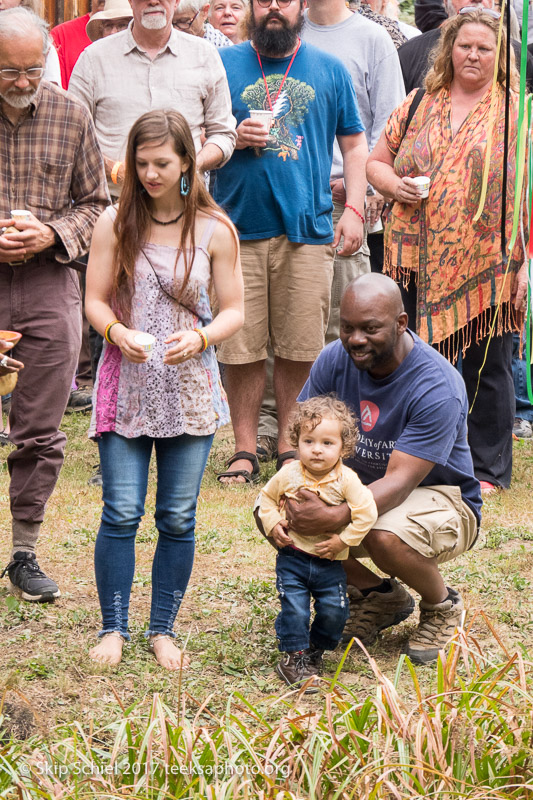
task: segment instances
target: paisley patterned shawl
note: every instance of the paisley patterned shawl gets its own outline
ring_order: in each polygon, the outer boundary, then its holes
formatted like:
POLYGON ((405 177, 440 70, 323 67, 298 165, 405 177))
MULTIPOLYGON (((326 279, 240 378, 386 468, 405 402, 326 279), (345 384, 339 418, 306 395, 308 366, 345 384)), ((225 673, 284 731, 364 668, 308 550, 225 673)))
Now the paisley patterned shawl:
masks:
MULTIPOLYGON (((395 156, 394 169, 399 176, 428 175, 431 179, 429 198, 416 207, 394 202, 385 227, 385 270, 395 279, 407 282, 413 271, 417 275, 417 332, 427 342, 441 345, 440 349, 452 360, 470 344, 473 328, 478 341, 488 333, 493 312, 501 297, 495 333, 518 328, 510 298, 513 279, 525 257, 519 236, 509 260, 510 266, 506 279, 501 256, 501 236, 502 167, 504 144, 504 89, 498 85, 487 194, 482 214, 477 223, 473 221, 479 205, 486 148, 491 96, 490 88, 464 121, 457 134, 453 138, 450 117, 451 110, 449 89, 444 89, 433 95, 425 94, 404 137, 409 106, 416 90, 393 112, 385 128, 387 145, 395 156)), ((511 236, 516 165, 517 99, 514 92, 511 98, 506 221, 508 242, 511 236)))

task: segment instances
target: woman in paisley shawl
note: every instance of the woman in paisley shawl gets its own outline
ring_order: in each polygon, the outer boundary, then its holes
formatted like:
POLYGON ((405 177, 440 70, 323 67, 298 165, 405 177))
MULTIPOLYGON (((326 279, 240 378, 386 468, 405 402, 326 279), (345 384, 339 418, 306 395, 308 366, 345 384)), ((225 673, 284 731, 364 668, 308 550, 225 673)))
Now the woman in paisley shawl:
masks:
POLYGON ((499 13, 483 8, 472 10, 465 8, 445 25, 426 84, 426 90, 408 126, 408 114, 416 90, 393 112, 368 162, 367 173, 370 183, 393 202, 385 229, 385 270, 401 284, 411 326, 424 340, 433 345, 462 370, 471 407, 467 425, 475 472, 486 493, 510 485, 512 461, 512 431, 515 405, 512 373, 512 332, 519 328, 527 283, 522 242, 519 236, 505 266, 501 251, 501 217, 505 213, 507 243, 511 237, 516 167, 517 117, 517 71, 511 58, 511 87, 509 143, 507 154, 507 207, 502 210, 505 109, 505 34, 498 54, 499 13), (482 194, 483 172, 487 155, 489 159, 487 192, 479 219, 475 220, 482 194), (431 180, 428 199, 423 199, 414 177, 427 175, 431 180), (492 89, 497 58, 497 81, 492 89))
POLYGON ((237 331, 243 324, 243 287, 237 235, 231 222, 208 195, 202 177, 196 171, 194 142, 186 119, 176 111, 151 111, 138 119, 129 133, 125 163, 125 178, 119 205, 105 210, 94 228, 87 274, 86 311, 92 326, 106 338, 95 383, 90 434, 98 440, 103 483, 103 513, 95 547, 95 573, 103 621, 99 644, 88 653, 92 659, 112 666, 120 662, 124 642, 129 640, 128 619, 130 593, 135 570, 135 538, 145 507, 150 461, 154 450, 157 464, 157 489, 155 501, 155 523, 158 535, 152 566, 152 597, 149 626, 145 634, 159 664, 170 671, 187 666, 188 659, 175 645, 174 623, 185 593, 193 564, 196 505, 204 469, 216 429, 230 420, 213 347, 237 331), (216 294, 219 311, 213 319, 209 299, 211 286, 216 294))

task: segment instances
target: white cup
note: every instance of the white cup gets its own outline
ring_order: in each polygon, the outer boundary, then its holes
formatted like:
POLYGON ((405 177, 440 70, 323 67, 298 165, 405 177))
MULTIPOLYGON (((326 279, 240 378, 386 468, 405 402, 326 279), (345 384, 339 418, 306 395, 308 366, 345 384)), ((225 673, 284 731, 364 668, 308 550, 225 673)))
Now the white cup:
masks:
POLYGON ((269 110, 252 110, 249 112, 251 120, 259 121, 261 122, 265 130, 266 135, 269 135, 271 125, 273 117, 273 112, 269 110))
POLYGON ((429 190, 431 181, 429 177, 425 176, 418 176, 412 179, 415 183, 419 191, 419 196, 422 198, 427 198, 429 195, 429 190))
POLYGON ((141 345, 144 351, 149 354, 149 359, 151 358, 152 352, 154 346, 156 341, 156 337, 148 333, 142 332, 137 334, 134 338, 135 343, 141 345))
POLYGON ((19 221, 30 221, 31 217, 31 213, 29 211, 21 209, 10 210, 11 216, 14 220, 19 221))

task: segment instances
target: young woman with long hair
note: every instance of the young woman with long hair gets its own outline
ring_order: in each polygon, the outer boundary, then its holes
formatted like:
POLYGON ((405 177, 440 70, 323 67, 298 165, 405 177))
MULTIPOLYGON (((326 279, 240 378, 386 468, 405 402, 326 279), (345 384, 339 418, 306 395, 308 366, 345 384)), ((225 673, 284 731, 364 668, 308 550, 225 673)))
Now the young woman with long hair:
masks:
POLYGON ((191 572, 194 553, 195 512, 200 485, 215 430, 230 419, 213 346, 232 335, 243 324, 243 288, 237 235, 230 221, 212 200, 196 172, 194 143, 186 120, 175 111, 151 111, 138 119, 129 135, 125 165, 125 180, 118 208, 110 207, 102 214, 94 230, 87 274, 86 314, 90 322, 106 339, 98 370, 90 434, 98 440, 103 482, 103 514, 95 548, 95 572, 103 620, 99 644, 90 651, 91 658, 110 665, 120 663, 123 643, 128 640, 128 607, 135 562, 135 537, 144 509, 150 459, 155 448, 158 474, 155 519, 159 536, 152 567, 152 598, 149 628, 145 634, 158 662, 168 670, 187 666, 187 659, 175 645, 173 627, 191 572), (151 333, 156 342, 148 353, 137 340, 140 333, 151 333), (211 283, 217 298, 218 314, 213 320, 209 300, 211 283))

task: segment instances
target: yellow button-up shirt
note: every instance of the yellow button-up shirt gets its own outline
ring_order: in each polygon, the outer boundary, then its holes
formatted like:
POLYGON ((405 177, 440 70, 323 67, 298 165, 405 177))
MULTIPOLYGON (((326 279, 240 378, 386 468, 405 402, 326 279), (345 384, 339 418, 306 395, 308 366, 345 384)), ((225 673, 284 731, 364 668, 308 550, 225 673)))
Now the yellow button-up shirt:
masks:
MULTIPOLYGON (((261 490, 260 497, 259 513, 266 534, 270 536, 272 529, 286 516, 280 505, 282 497, 294 498, 298 491, 305 488, 314 492, 328 505, 339 505, 346 501, 351 509, 352 521, 338 533, 347 546, 337 555, 336 560, 345 560, 349 553, 349 547, 359 545, 376 521, 378 516, 376 505, 371 491, 363 485, 356 473, 339 461, 327 475, 318 478, 306 469, 300 461, 294 461, 282 467, 261 490)), ((296 548, 317 556, 315 544, 324 540, 327 535, 301 536, 289 528, 288 533, 296 548)))

